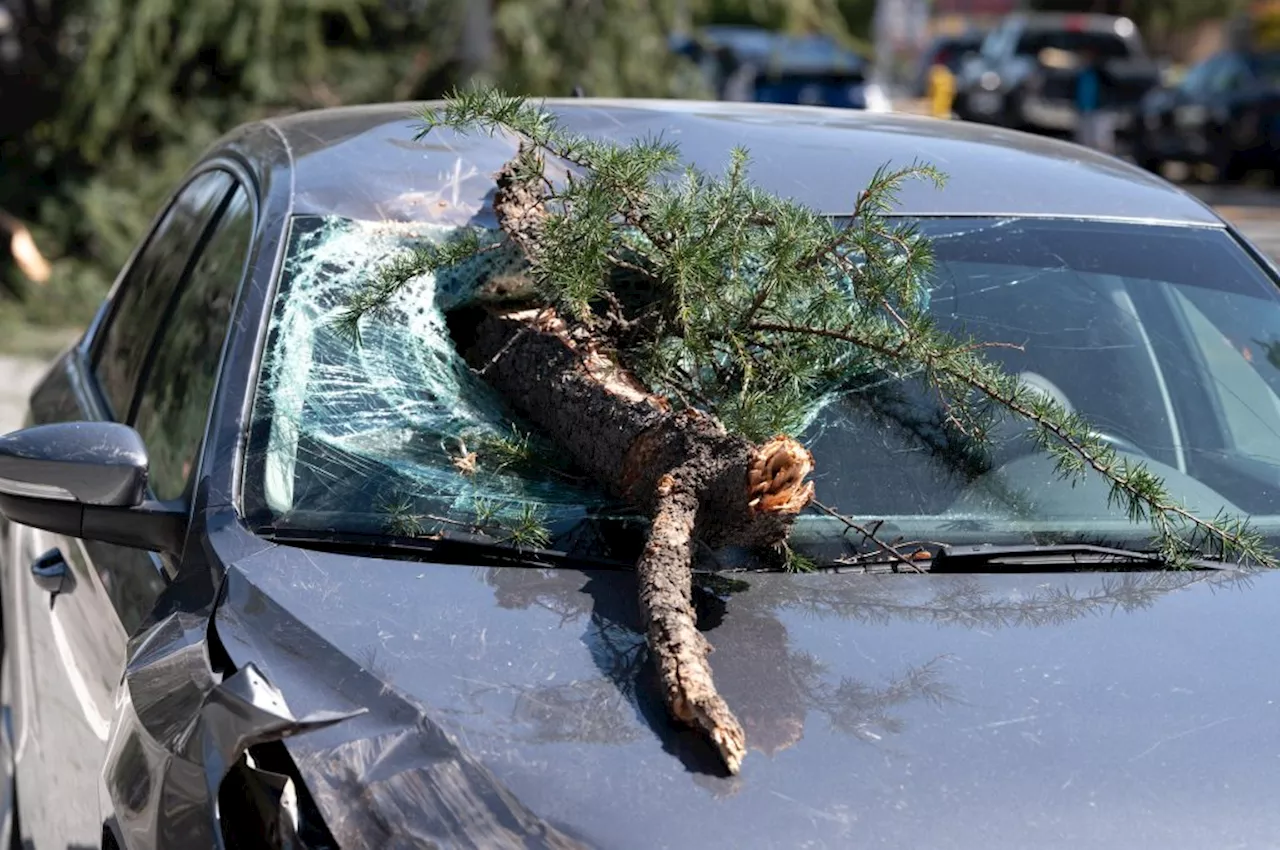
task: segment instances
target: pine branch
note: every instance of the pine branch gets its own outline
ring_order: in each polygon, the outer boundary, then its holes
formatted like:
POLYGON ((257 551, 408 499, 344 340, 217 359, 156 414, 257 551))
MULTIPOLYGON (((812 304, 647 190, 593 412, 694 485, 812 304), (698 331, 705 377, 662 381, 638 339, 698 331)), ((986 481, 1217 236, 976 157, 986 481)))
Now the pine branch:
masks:
POLYGON ((746 180, 747 151, 735 148, 724 176, 715 178, 690 170, 677 180, 669 180, 678 153, 674 146, 652 138, 626 146, 579 137, 563 130, 552 113, 521 98, 486 89, 458 93, 440 110, 424 112, 423 135, 439 127, 511 131, 523 138, 516 180, 538 190, 529 202, 547 210, 535 237, 523 243, 536 284, 545 298, 590 325, 602 300, 617 304, 611 277, 624 270, 647 281, 666 308, 664 320, 622 354, 634 363, 641 378, 654 389, 719 417, 732 429, 758 440, 778 431, 793 434, 823 400, 853 377, 892 365, 904 373, 922 369, 928 376, 953 428, 981 439, 991 403, 1027 420, 1064 477, 1091 470, 1110 482, 1112 499, 1134 522, 1151 522, 1161 551, 1177 564, 1202 552, 1269 565, 1276 563, 1244 520, 1228 517, 1201 518, 1174 502, 1146 466, 1120 460, 1113 449, 1090 437, 1088 423, 1023 388, 980 353, 1000 342, 964 342, 939 333, 925 315, 926 279, 933 266, 929 245, 913 227, 889 219, 900 188, 909 180, 923 179, 941 188, 945 176, 928 164, 878 168, 844 223, 838 226, 797 204, 758 191, 746 180), (545 178, 545 156, 557 157, 586 170, 553 187, 545 178))
POLYGON ((942 382, 957 381, 1027 420, 1042 436, 1044 449, 1054 451, 1053 440, 1066 452, 1057 455, 1058 471, 1066 477, 1088 468, 1103 476, 1110 483, 1112 502, 1123 506, 1132 522, 1151 521, 1155 524, 1160 551, 1174 564, 1185 564, 1189 558, 1209 556, 1228 560, 1234 558, 1264 566, 1276 566, 1275 558, 1265 549, 1261 537, 1249 530, 1246 520, 1218 513, 1212 520, 1201 519, 1169 497, 1161 479, 1148 471, 1145 465, 1120 460, 1115 450, 1089 435, 1086 425, 1053 401, 1028 392, 1013 376, 1001 374, 993 364, 978 361, 974 350, 968 346, 924 345, 905 337, 893 346, 877 340, 834 330, 765 323, 758 323, 753 329, 774 333, 815 334, 847 341, 898 361, 913 355, 950 405, 957 404, 941 386, 942 382), (951 361, 957 358, 968 361, 963 369, 951 361), (1211 546, 1210 552, 1201 551, 1201 544, 1211 546), (1190 535, 1178 537, 1190 525, 1190 535))
POLYGON ((471 230, 461 230, 441 244, 423 244, 392 258, 373 270, 369 285, 357 291, 336 319, 335 324, 340 333, 357 343, 360 341, 360 323, 367 316, 378 312, 389 304, 418 277, 431 272, 455 266, 484 252, 497 249, 497 244, 483 242, 478 232, 471 230))
MULTIPOLYGON (((1130 463, 1092 434, 1086 419, 1037 394, 984 355, 987 348, 1004 344, 957 338, 940 331, 928 315, 933 252, 915 226, 892 218, 896 194, 909 179, 943 185, 944 175, 926 164, 879 169, 843 223, 750 185, 746 150, 735 150, 722 176, 677 169, 677 147, 656 137, 621 145, 569 133, 548 110, 488 88, 456 93, 441 109, 424 113, 421 136, 438 129, 514 133, 519 149, 497 176, 493 207, 503 238, 526 262, 522 304, 481 310, 459 351, 468 364, 582 471, 650 517, 649 538, 637 563, 641 608, 670 712, 710 738, 730 772, 737 772, 746 748, 742 728, 715 688, 690 596, 693 548, 735 546, 772 551, 792 570, 809 566, 787 543, 794 517, 814 501, 813 455, 796 439, 833 398, 875 377, 923 375, 939 403, 947 430, 982 443, 993 411, 1006 411, 1024 420, 1063 478, 1096 473, 1109 483, 1111 504, 1152 527, 1161 555, 1176 566, 1205 555, 1274 566, 1275 561, 1245 520, 1225 515, 1201 518, 1169 497, 1162 480, 1141 463, 1130 463)), ((422 247, 379 268, 341 319, 356 339, 362 319, 380 311, 418 276, 497 248, 472 234, 444 245, 422 247)), ((532 509, 517 520, 510 537, 518 547, 545 542, 545 532, 532 509)), ((884 554, 914 569, 910 556, 846 517, 841 520, 884 554)), ((489 449, 490 457, 515 459, 526 452, 518 442, 489 449)), ((485 458, 465 453, 459 474, 475 475, 485 458)), ((471 297, 484 302, 483 283, 471 297)))

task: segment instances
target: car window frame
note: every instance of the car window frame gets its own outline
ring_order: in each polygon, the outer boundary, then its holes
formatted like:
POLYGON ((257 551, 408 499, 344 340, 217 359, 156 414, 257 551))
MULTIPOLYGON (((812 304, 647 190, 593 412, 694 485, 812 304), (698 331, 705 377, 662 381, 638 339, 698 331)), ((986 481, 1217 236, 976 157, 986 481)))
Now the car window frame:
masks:
MULTIPOLYGON (((137 243, 88 327, 73 348, 74 373, 83 414, 89 418, 110 421, 119 419, 107 400, 93 367, 129 275, 150 244, 169 211, 196 179, 213 170, 227 173, 231 182, 216 211, 200 232, 199 245, 202 249, 221 221, 237 191, 244 190, 250 208, 250 239, 233 299, 217 362, 212 390, 204 412, 204 421, 183 495, 167 504, 182 510, 193 530, 199 505, 190 483, 199 481, 204 472, 213 414, 222 393, 229 346, 234 334, 237 318, 252 284, 249 273, 259 247, 264 213, 263 185, 255 170, 238 156, 219 152, 198 163, 170 193, 137 243)), ((177 552, 158 552, 84 540, 86 554, 98 572, 113 575, 135 569, 145 561, 166 586, 179 577, 190 540, 177 552)), ((200 255, 198 250, 192 250, 174 293, 181 293, 200 255)), ((129 612, 121 608, 121 600, 110 596, 111 611, 122 626, 129 622, 129 612)), ((152 343, 161 338, 168 323, 167 315, 154 330, 152 343)), ((133 396, 140 396, 146 376, 139 380, 133 396)), ((148 498, 154 498, 154 492, 148 488, 148 498)))
MULTIPOLYGON (((94 319, 86 330, 77 347, 83 368, 85 389, 93 396, 94 404, 102 418, 117 421, 132 418, 147 372, 141 375, 129 402, 129 413, 123 418, 113 410, 93 368, 114 318, 130 273, 144 255, 169 212, 185 191, 200 177, 212 171, 222 171, 232 179, 227 192, 218 204, 217 213, 207 221, 200 234, 199 247, 203 248, 238 189, 245 190, 251 212, 251 242, 231 309, 232 323, 222 341, 213 389, 205 414, 205 422, 186 490, 181 500, 192 506, 190 482, 199 479, 210 430, 210 419, 220 393, 234 318, 239 313, 246 289, 251 283, 249 272, 258 246, 263 211, 260 182, 243 162, 223 155, 199 163, 168 196, 152 220, 145 235, 138 241, 94 319)), ((193 249, 187 258, 181 278, 170 298, 170 305, 175 301, 193 268, 200 252, 193 249)), ((167 315, 153 334, 148 354, 162 335, 168 320, 167 315)))
MULTIPOLYGON (((233 182, 214 216, 208 221, 188 259, 182 275, 169 300, 165 315, 149 343, 146 364, 131 399, 128 425, 136 427, 139 405, 144 395, 157 352, 174 317, 173 312, 189 284, 203 254, 226 219, 226 215, 238 193, 243 192, 247 203, 249 240, 240 264, 238 280, 233 292, 226 325, 223 330, 214 369, 214 381, 202 415, 203 425, 194 447, 193 464, 177 500, 190 504, 194 482, 198 480, 204 448, 209 436, 211 418, 220 386, 222 371, 239 304, 249 280, 249 272, 256 245, 260 210, 254 183, 242 179, 230 171, 233 182)), ((151 496, 155 495, 149 479, 148 486, 151 496)))
MULTIPOLYGON (((242 180, 236 171, 221 162, 209 162, 190 172, 166 199, 121 269, 96 318, 86 333, 82 350, 88 378, 101 410, 109 414, 113 421, 129 424, 152 349, 149 344, 143 368, 132 388, 128 404, 124 411, 115 410, 97 372, 97 366, 111 329, 119 318, 118 314, 135 272, 145 260, 167 218, 183 196, 198 180, 212 172, 223 172, 230 181, 212 216, 203 223, 197 245, 201 245, 242 180)), ((172 305, 176 294, 192 268, 196 250, 194 246, 185 257, 179 279, 169 294, 168 305, 172 305)), ((163 317, 151 337, 153 343, 164 323, 163 317)))

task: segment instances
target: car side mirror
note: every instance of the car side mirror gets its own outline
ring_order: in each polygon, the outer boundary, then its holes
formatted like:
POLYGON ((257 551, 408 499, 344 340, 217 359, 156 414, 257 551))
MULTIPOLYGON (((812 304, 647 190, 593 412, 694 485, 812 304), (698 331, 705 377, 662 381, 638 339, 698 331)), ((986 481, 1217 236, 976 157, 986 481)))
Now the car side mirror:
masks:
POLYGON ((11 521, 61 534, 156 551, 178 551, 185 529, 185 512, 179 505, 147 500, 148 460, 145 444, 135 429, 114 422, 68 422, 35 426, 0 436, 0 512, 11 521))

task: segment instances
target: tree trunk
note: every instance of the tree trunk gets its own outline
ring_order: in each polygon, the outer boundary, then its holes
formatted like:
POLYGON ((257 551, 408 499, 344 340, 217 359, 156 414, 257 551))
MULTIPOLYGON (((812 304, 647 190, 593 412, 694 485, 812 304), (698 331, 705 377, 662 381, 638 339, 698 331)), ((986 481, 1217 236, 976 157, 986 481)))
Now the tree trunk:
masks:
MULTIPOLYGON (((570 325, 548 307, 489 309, 457 342, 464 357, 502 396, 563 449, 582 471, 653 519, 648 540, 636 567, 649 646, 656 659, 667 705, 674 717, 708 735, 730 772, 737 774, 747 747, 742 726, 716 690, 707 659, 711 646, 698 630, 692 602, 691 557, 695 540, 714 548, 728 544, 746 547, 778 546, 785 541, 794 518, 813 497, 812 454, 794 439, 779 436, 760 446, 727 432, 714 417, 691 410, 673 412, 668 400, 654 394, 604 352, 606 346, 583 327, 570 325)), ((503 231, 530 256, 534 255, 543 214, 542 182, 524 183, 516 175, 529 173, 531 150, 522 146, 519 156, 498 174, 494 208, 503 231)))
POLYGON ((813 483, 805 480, 813 465, 810 453, 796 441, 780 436, 760 446, 726 432, 716 419, 694 411, 672 412, 667 400, 652 394, 595 348, 590 336, 574 330, 550 309, 531 309, 487 313, 463 347, 467 362, 598 482, 653 518, 647 545, 637 565, 641 608, 671 713, 678 719, 703 731, 714 743, 730 772, 737 773, 746 749, 741 725, 716 691, 706 657, 712 647, 697 629, 691 601, 691 554, 695 539, 708 545, 777 546, 785 540, 795 515, 812 499, 813 483))

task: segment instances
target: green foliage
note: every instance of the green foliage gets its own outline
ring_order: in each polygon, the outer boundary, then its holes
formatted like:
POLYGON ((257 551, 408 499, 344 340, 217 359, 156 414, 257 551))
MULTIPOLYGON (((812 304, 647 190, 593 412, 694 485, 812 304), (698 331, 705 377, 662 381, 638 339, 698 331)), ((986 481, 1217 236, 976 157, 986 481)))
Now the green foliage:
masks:
POLYGON ((784 547, 783 553, 784 561, 783 569, 787 572, 796 573, 806 573, 815 571, 817 567, 816 563, 810 558, 798 552, 788 545, 784 547))
POLYGON ((0 254, 0 291, 27 302, 22 311, 29 321, 83 325, 169 193, 202 152, 215 138, 245 121, 302 108, 409 97, 418 78, 419 53, 448 53, 457 26, 448 3, 429 17, 419 8, 416 18, 376 0, 66 0, 55 28, 28 36, 49 45, 54 56, 40 81, 53 108, 31 116, 27 125, 0 142, 0 207, 27 221, 40 248, 54 263, 54 277, 49 287, 25 287, 0 254))
POLYGON ((482 441, 479 451, 483 462, 498 471, 513 467, 527 467, 536 463, 536 457, 532 444, 532 436, 513 426, 508 434, 497 436, 491 436, 482 441))
MULTIPOLYGON (((657 138, 621 145, 576 136, 562 129, 553 115, 524 100, 487 89, 456 93, 443 108, 424 114, 424 133, 443 126, 466 132, 504 127, 524 138, 515 174, 541 197, 547 213, 533 241, 522 244, 540 298, 614 345, 617 359, 658 392, 719 417, 732 431, 756 440, 780 431, 797 434, 830 395, 870 378, 922 376, 936 391, 951 429, 981 441, 994 414, 1011 412, 1025 420, 1064 478, 1097 473, 1110 483, 1112 500, 1134 520, 1152 524, 1160 552, 1176 565, 1204 555, 1272 565, 1275 561, 1245 520, 1231 517, 1199 518, 1169 497, 1160 478, 1092 436, 1086 421, 1032 390, 986 357, 983 344, 950 336, 935 326, 928 313, 926 281, 932 267, 929 245, 911 226, 888 217, 896 190, 908 179, 924 178, 941 186, 943 176, 926 165, 877 172, 842 224, 755 188, 747 177, 748 153, 737 150, 725 175, 712 176, 689 170, 677 173, 678 148, 657 138), (547 157, 571 166, 573 176, 554 184, 544 176, 547 157)), ((377 299, 361 303, 351 320, 393 294, 411 272, 398 266, 370 286, 377 299)), ((439 267, 446 254, 421 255, 422 271, 439 267)))
POLYGON ((543 548, 551 542, 551 536, 544 519, 535 506, 526 503, 522 508, 520 514, 508 528, 510 541, 520 549, 543 548))
POLYGON ((405 499, 399 499, 385 504, 382 509, 385 519, 385 531, 392 536, 411 538, 422 536, 425 532, 422 516, 415 511, 412 501, 405 499))
POLYGON ((16 299, 27 322, 82 325, 177 181, 210 143, 244 121, 298 110, 354 103, 434 98, 476 76, 528 94, 568 95, 577 84, 595 96, 705 96, 709 93, 696 69, 669 51, 669 33, 719 19, 842 33, 841 5, 830 0, 607 0, 567 6, 558 0, 492 0, 488 24, 489 60, 477 68, 458 62, 466 15, 480 0, 65 0, 44 24, 29 23, 23 33, 43 57, 39 73, 30 73, 13 96, 6 81, 6 104, 40 104, 29 116, 8 114, 0 141, 0 207, 27 221, 41 250, 54 262, 54 284, 41 288, 28 287, 0 251, 0 312, 13 312, 16 299))
POLYGON ((408 253, 396 255, 379 267, 371 277, 372 284, 357 294, 348 304, 338 318, 336 325, 345 336, 358 343, 360 339, 359 321, 364 316, 379 310, 425 268, 441 268, 453 265, 477 253, 483 247, 477 234, 471 231, 460 231, 456 237, 440 245, 420 245, 408 253))
MULTIPOLYGON (((886 366, 887 358, 840 337, 851 317, 863 314, 864 326, 878 328, 886 350, 896 332, 890 319, 895 305, 913 319, 924 316, 919 305, 909 303, 923 290, 918 281, 930 268, 928 249, 911 228, 882 216, 903 181, 920 176, 941 184, 941 175, 924 165, 877 173, 846 224, 838 224, 805 208, 754 189, 746 179, 747 153, 736 150, 726 174, 717 178, 690 170, 668 181, 679 160, 676 146, 657 138, 624 147, 565 134, 550 115, 524 100, 481 89, 461 95, 425 117, 425 133, 440 125, 493 132, 498 126, 511 127, 528 139, 528 173, 540 174, 544 152, 580 167, 581 174, 554 190, 537 249, 529 257, 530 273, 545 300, 586 324, 599 325, 612 319, 632 327, 623 359, 656 391, 710 411, 732 429, 758 441, 780 432, 797 434, 828 396, 855 376, 886 366), (623 286, 647 289, 644 303, 630 315, 616 315, 623 286), (814 333, 778 334, 782 325, 810 327, 814 333)), ((398 262, 355 300, 346 317, 351 322, 389 297, 413 274, 398 262)), ((403 262, 437 269, 457 259, 426 249, 403 262)))

